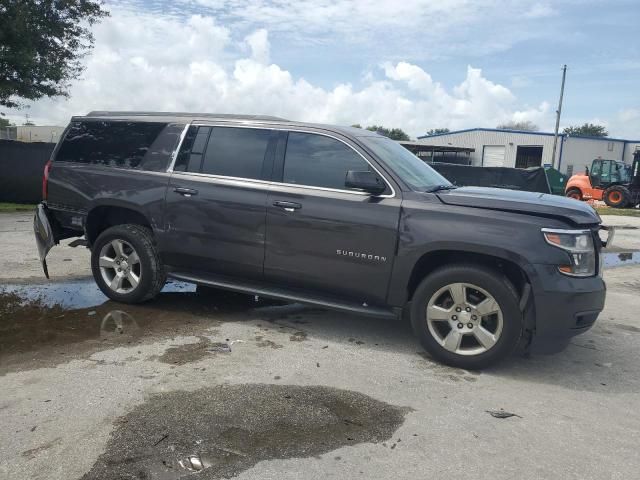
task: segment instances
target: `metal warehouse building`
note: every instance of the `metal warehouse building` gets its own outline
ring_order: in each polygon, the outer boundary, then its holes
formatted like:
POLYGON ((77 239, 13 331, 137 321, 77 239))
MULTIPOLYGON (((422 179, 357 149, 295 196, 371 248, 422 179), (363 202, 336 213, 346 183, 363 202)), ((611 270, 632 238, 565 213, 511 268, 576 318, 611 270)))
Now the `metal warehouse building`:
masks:
POLYGON ((523 168, 546 165, 552 165, 562 172, 570 175, 584 170, 584 166, 590 166, 593 159, 598 158, 618 160, 631 165, 634 152, 640 149, 640 140, 628 140, 603 137, 584 137, 559 134, 555 163, 552 159, 554 134, 550 133, 482 128, 475 128, 436 135, 417 137, 421 144, 471 148, 475 150, 470 154, 472 166, 501 166, 523 168))

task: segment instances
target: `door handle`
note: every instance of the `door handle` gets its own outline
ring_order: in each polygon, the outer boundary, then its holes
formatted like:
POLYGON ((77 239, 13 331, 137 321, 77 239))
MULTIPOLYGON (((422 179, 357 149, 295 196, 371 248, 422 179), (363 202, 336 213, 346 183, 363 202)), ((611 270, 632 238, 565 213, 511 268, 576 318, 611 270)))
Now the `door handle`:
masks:
POLYGON ((175 186, 174 191, 175 192, 186 197, 190 197, 198 194, 198 190, 189 188, 180 187, 176 187, 175 186))
POLYGON ((273 205, 284 210, 288 212, 294 212, 294 211, 302 208, 302 205, 298 203, 285 201, 274 201, 273 205))

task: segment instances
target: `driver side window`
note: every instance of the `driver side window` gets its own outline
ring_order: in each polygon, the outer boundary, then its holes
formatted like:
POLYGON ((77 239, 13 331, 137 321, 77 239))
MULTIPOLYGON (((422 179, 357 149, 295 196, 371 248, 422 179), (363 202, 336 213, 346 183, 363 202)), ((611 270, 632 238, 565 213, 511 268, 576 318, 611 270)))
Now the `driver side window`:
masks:
POLYGON ((350 190, 345 185, 346 174, 349 170, 360 171, 370 171, 370 165, 350 147, 342 142, 330 137, 310 133, 290 132, 288 136, 285 156, 283 178, 284 183, 344 190, 350 190))

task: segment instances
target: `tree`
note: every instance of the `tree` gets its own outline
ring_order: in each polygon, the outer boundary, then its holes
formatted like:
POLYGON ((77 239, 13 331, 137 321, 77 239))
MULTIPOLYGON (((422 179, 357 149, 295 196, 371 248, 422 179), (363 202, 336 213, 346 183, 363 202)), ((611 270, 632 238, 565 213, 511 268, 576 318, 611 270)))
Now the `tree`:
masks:
POLYGON ((88 27, 108 15, 100 0, 1 0, 0 5, 0 106, 14 108, 23 106, 23 100, 36 100, 43 97, 68 96, 69 81, 79 77, 83 69, 81 59, 93 46, 94 39, 88 27))
POLYGON ((426 136, 430 136, 448 133, 451 131, 447 128, 434 128, 436 129, 431 129, 426 132, 426 136))
POLYGON ((588 123, 586 123, 581 126, 571 126, 564 128, 563 133, 567 135, 585 136, 598 137, 607 137, 608 133, 605 126, 588 123))
POLYGON ((499 125, 496 128, 500 130, 513 130, 532 131, 534 132, 539 131, 539 127, 530 121, 510 121, 499 125))
POLYGON ((356 123, 357 124, 352 124, 351 127, 358 128, 360 128, 361 130, 362 126, 361 125, 356 123))
POLYGON ((0 128, 4 128, 7 127, 12 126, 12 124, 8 119, 2 118, 0 116, 0 128))
POLYGON ((370 131, 373 131, 379 134, 387 137, 393 140, 402 141, 407 141, 411 139, 402 129, 398 128, 389 129, 382 126, 373 125, 365 128, 370 131))

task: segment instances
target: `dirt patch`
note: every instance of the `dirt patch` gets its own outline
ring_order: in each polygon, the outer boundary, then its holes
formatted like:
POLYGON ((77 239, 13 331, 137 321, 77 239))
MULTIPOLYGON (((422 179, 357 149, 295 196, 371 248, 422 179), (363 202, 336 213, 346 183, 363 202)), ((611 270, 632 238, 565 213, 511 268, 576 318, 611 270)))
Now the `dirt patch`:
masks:
POLYGON ((307 338, 307 333, 306 333, 302 331, 298 331, 289 337, 290 341, 294 342, 298 342, 305 341, 307 338))
POLYGON ((230 353, 230 346, 226 343, 212 342, 208 337, 198 336, 200 342, 181 345, 167 349, 164 354, 158 357, 159 361, 170 364, 181 365, 198 361, 208 356, 220 353, 230 353))
POLYGON ((640 333, 640 328, 635 326, 623 324, 615 323, 611 325, 618 329, 635 333, 640 333))
POLYGON ((118 422, 106 448, 84 479, 149 478, 178 479, 194 472, 202 479, 231 478, 263 460, 310 457, 324 454, 343 446, 368 442, 379 443, 390 440, 410 409, 393 406, 356 392, 318 386, 301 386, 249 384, 245 385, 225 385, 188 392, 171 392, 157 395, 135 409, 118 422))
POLYGON ((278 349, 283 348, 283 345, 279 344, 276 343, 270 340, 266 339, 265 340, 263 336, 256 336, 255 338, 257 347, 266 348, 278 349))

